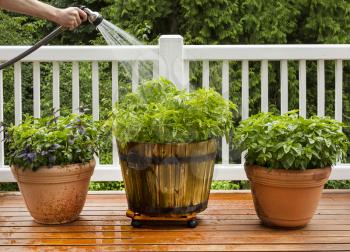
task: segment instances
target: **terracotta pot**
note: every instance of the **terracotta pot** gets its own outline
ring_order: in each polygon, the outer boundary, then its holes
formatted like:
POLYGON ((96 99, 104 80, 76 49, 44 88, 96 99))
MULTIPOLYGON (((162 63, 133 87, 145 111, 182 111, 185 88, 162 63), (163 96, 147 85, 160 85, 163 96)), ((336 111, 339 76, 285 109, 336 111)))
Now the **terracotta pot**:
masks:
POLYGON ((316 169, 309 169, 304 171, 279 169, 268 169, 264 167, 256 166, 245 166, 246 173, 251 183, 251 188, 256 212, 263 224, 270 226, 297 228, 305 226, 311 220, 318 205, 325 182, 326 183, 331 172, 331 167, 316 169))
POLYGON ((11 167, 12 172, 17 181, 29 212, 36 222, 44 224, 59 224, 71 222, 77 219, 85 203, 87 193, 89 184, 96 162, 92 159, 89 163, 81 164, 74 164, 62 166, 44 167, 39 168, 36 172, 28 169, 24 170, 15 166, 11 167))

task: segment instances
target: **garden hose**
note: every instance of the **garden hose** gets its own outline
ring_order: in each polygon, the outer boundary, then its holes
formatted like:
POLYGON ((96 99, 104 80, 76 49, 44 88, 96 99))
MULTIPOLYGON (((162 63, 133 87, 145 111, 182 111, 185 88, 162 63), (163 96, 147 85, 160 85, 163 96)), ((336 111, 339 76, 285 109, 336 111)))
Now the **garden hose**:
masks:
MULTIPOLYGON (((65 30, 65 28, 61 26, 59 26, 53 31, 38 42, 34 45, 28 49, 12 59, 9 60, 1 64, 0 65, 0 70, 1 70, 13 64, 22 59, 36 50, 42 46, 48 44, 49 40, 50 41, 58 35, 65 30)), ((103 17, 97 12, 92 11, 84 6, 81 6, 80 9, 84 11, 87 15, 88 17, 88 21, 96 27, 102 22, 103 18, 103 17)))
POLYGON ((31 47, 17 56, 9 60, 2 64, 0 64, 0 70, 1 70, 13 64, 22 59, 36 50, 42 46, 47 44, 48 42, 54 38, 63 31, 64 31, 64 29, 61 25, 60 27, 58 27, 53 31, 41 40, 31 47))

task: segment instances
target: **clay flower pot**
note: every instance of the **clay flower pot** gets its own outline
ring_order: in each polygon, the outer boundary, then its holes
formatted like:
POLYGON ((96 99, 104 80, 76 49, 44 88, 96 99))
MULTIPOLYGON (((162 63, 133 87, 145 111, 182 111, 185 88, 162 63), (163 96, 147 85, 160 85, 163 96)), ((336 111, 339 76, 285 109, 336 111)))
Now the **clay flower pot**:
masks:
POLYGON ((81 164, 75 164, 60 166, 46 167, 42 167, 35 171, 28 169, 24 170, 15 166, 11 167, 12 172, 17 181, 29 212, 36 222, 44 224, 59 224, 71 222, 77 219, 85 203, 87 193, 89 184, 96 162, 92 159, 89 163, 81 164))
POLYGON ((264 167, 251 165, 253 166, 245 166, 246 173, 251 183, 251 187, 255 209, 258 216, 264 225, 291 228, 297 228, 305 226, 311 220, 318 205, 319 200, 321 196, 324 185, 326 183, 331 172, 331 167, 327 167, 318 169, 298 170, 272 169, 268 169, 264 167))

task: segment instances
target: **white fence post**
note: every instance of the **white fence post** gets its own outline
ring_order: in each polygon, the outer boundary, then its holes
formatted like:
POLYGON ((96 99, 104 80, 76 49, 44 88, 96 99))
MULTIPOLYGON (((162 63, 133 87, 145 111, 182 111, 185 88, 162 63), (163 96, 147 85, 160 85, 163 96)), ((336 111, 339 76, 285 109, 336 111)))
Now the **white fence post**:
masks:
POLYGON ((159 40, 159 75, 164 77, 168 79, 174 83, 179 89, 185 88, 184 77, 184 71, 183 48, 183 37, 179 35, 162 35, 159 40))

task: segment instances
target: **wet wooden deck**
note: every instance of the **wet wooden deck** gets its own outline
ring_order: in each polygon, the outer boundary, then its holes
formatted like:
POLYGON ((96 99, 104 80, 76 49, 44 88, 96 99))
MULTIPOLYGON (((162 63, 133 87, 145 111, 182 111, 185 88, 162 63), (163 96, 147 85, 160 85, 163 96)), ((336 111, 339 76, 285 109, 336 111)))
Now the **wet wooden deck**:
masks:
POLYGON ((222 250, 237 251, 350 251, 350 191, 326 191, 315 216, 308 226, 300 230, 284 230, 272 229, 261 226, 252 205, 251 196, 248 192, 232 193, 212 193, 208 209, 199 215, 200 224, 193 230, 182 225, 145 226, 137 229, 130 227, 130 220, 125 216, 126 202, 125 195, 120 193, 109 193, 89 194, 85 207, 79 220, 73 223, 59 226, 44 226, 34 222, 27 211, 21 196, 13 193, 0 193, 0 251, 124 251, 129 250, 162 251, 166 250, 175 251, 218 251, 222 250))

